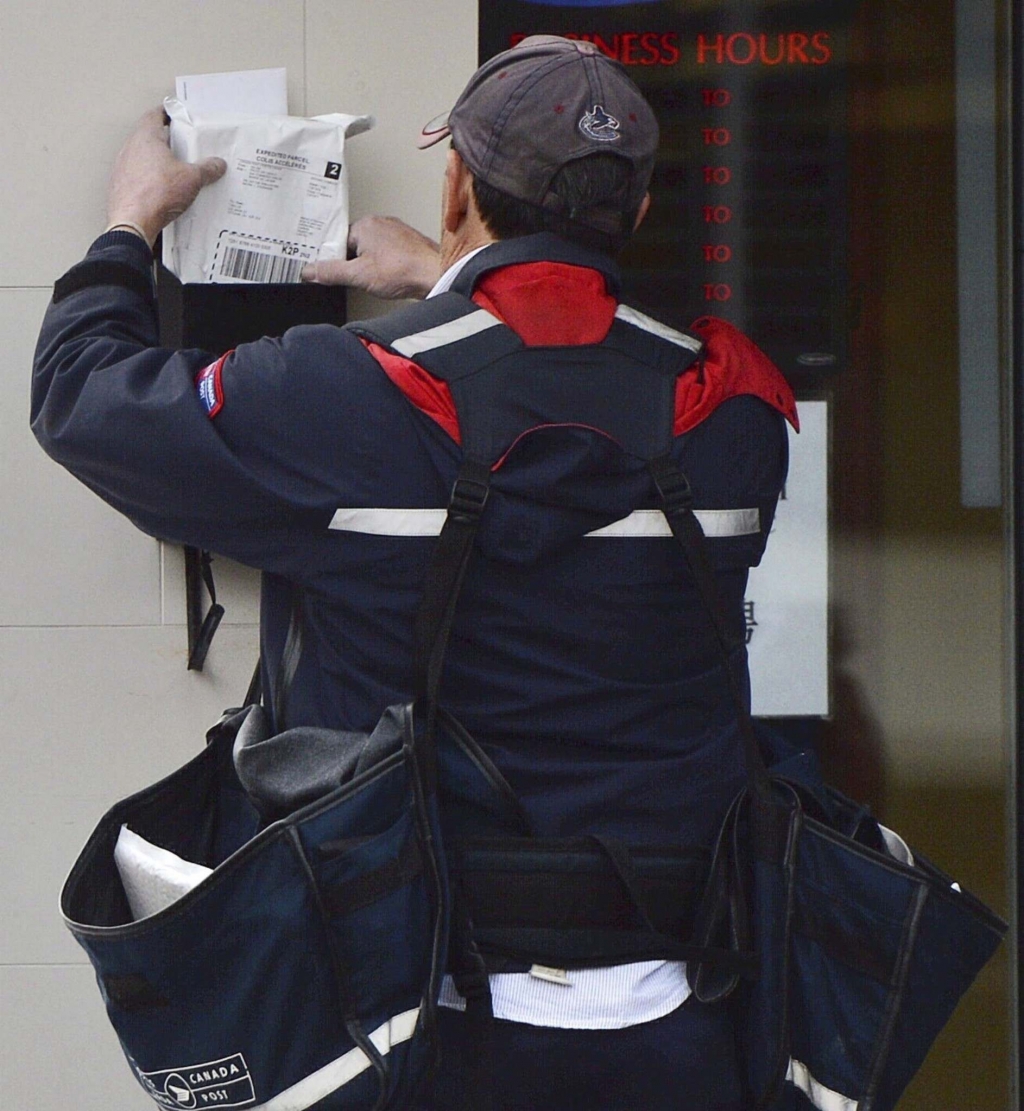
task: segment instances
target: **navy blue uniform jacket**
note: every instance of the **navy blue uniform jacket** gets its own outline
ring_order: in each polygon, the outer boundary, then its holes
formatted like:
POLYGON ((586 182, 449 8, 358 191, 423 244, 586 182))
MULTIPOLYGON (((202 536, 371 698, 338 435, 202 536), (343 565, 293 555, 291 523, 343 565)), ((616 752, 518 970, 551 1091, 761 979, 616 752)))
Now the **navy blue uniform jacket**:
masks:
MULTIPOLYGON (((45 450, 146 533, 205 548, 262 570, 261 647, 266 675, 275 673, 289 622, 294 583, 303 591, 307 635, 289 702, 289 722, 369 730, 386 704, 408 699, 412 680, 412 626, 433 539, 376 535, 331 528, 339 508, 443 508, 460 462, 457 423, 443 389, 415 366, 335 326, 305 326, 222 353, 160 348, 154 302, 142 280, 137 288, 107 284, 79 289, 48 308, 35 357, 31 426, 45 450)), ((483 745, 519 793, 540 837, 600 832, 632 842, 706 841, 743 774, 729 700, 708 626, 672 539, 586 538, 534 566, 520 566, 478 551, 467 578, 448 655, 442 693, 444 704, 483 745)), ((758 527, 750 533, 709 540, 729 620, 740 630, 747 571, 762 555, 788 462, 784 414, 796 423, 792 397, 781 376, 749 341, 721 322, 705 321, 706 355, 679 379, 674 456, 692 484, 697 509, 757 509, 758 527)), ((607 329, 616 310, 617 272, 608 259, 596 269, 537 261, 492 270, 463 291, 500 316, 529 343, 587 343, 607 329)), ((152 259, 142 240, 115 231, 99 238, 86 257, 128 264, 146 279, 152 259)), ((500 261, 500 242, 483 253, 500 261)))

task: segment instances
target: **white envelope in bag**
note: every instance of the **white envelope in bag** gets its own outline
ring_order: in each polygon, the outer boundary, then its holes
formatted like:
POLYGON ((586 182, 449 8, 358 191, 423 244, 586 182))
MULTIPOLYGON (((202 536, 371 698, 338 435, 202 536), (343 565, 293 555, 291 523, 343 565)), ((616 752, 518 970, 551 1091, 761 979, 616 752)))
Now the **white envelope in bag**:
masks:
POLYGON ((171 905, 212 873, 210 868, 183 859, 176 854, 151 843, 129 829, 126 825, 122 825, 114 850, 114 859, 135 921, 155 914, 171 905))

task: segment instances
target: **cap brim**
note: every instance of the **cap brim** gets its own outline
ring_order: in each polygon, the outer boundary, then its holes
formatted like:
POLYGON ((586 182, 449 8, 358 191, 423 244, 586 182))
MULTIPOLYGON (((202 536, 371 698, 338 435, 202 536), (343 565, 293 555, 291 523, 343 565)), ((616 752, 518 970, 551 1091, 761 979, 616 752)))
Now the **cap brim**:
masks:
POLYGON ((450 136, 449 113, 445 112, 429 121, 425 124, 417 141, 417 149, 426 149, 450 136))

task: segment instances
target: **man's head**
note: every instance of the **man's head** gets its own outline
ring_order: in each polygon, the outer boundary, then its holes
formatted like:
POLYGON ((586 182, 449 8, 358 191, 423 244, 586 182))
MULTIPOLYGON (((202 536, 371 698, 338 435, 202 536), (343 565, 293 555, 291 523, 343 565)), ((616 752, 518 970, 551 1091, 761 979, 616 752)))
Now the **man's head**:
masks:
POLYGON ((617 250, 626 242, 644 209, 658 141, 658 126, 652 111, 623 68, 589 43, 550 36, 534 36, 489 60, 475 73, 448 116, 425 126, 420 145, 425 147, 450 135, 453 147, 472 176, 472 195, 486 228, 494 237, 507 238, 548 229, 603 250, 617 250))

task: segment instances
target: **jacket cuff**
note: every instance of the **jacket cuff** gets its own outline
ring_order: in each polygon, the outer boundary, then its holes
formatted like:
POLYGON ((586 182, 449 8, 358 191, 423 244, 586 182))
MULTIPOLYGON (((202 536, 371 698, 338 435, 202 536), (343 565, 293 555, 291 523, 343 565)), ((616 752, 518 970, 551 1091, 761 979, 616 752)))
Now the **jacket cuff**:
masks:
POLYGON ((58 303, 80 290, 96 286, 118 286, 139 294, 151 302, 155 299, 152 272, 153 255, 145 240, 131 232, 112 231, 103 234, 93 243, 84 259, 73 267, 54 284, 53 303, 58 303))
POLYGON ((154 260, 153 252, 144 239, 132 232, 115 230, 106 232, 98 237, 90 247, 86 257, 88 258, 103 252, 107 257, 128 262, 148 271, 154 260))

